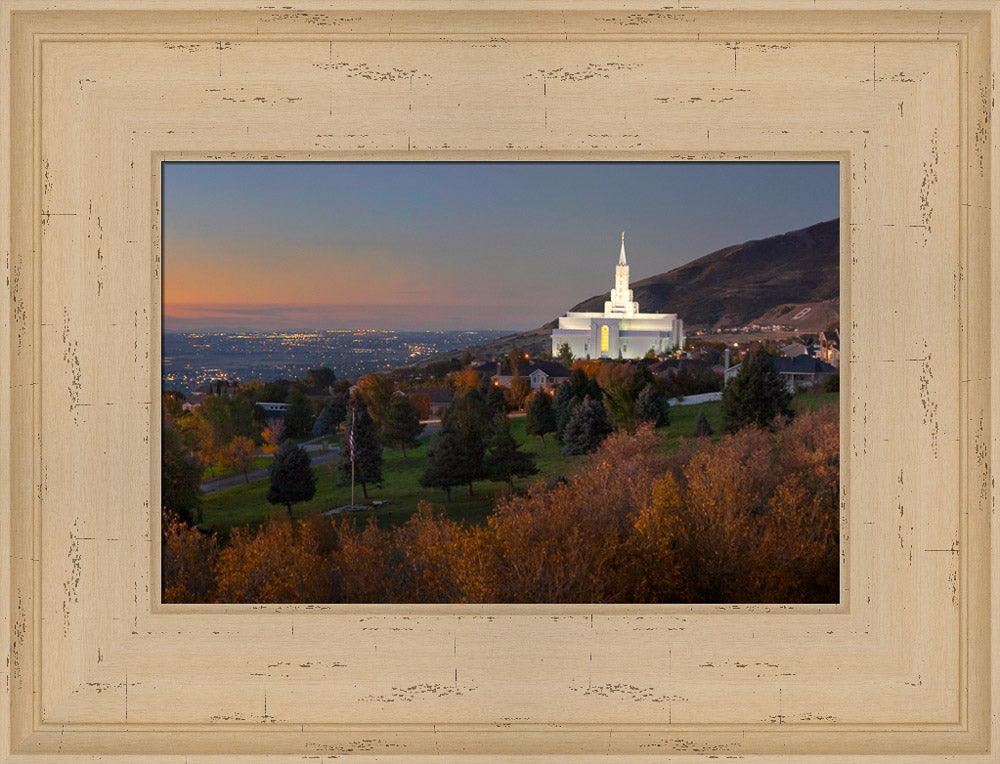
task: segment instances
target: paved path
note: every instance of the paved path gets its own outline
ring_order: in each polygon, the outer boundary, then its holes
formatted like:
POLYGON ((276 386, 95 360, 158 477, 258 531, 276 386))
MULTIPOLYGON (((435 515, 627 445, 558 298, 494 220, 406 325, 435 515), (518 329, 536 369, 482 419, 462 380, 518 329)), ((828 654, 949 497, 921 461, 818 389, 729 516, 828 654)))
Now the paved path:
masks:
MULTIPOLYGON (((247 481, 242 474, 238 474, 201 483, 201 489, 203 493, 208 493, 231 487, 245 484, 247 481)), ((311 465, 323 464, 339 457, 339 448, 335 447, 325 452, 311 452, 311 465)), ((248 479, 250 483, 269 477, 269 471, 266 467, 248 472, 248 479)))

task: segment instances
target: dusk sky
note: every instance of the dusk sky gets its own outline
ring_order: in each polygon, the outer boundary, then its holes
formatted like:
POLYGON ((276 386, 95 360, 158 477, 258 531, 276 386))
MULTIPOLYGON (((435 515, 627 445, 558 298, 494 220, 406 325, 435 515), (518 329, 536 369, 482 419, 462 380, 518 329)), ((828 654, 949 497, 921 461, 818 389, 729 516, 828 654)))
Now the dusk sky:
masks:
POLYGON ((726 246, 802 228, 840 215, 837 163, 225 163, 191 162, 163 165, 164 328, 169 329, 219 328, 294 329, 529 329, 558 317, 580 301, 611 289, 623 231, 633 281, 661 273, 726 246))

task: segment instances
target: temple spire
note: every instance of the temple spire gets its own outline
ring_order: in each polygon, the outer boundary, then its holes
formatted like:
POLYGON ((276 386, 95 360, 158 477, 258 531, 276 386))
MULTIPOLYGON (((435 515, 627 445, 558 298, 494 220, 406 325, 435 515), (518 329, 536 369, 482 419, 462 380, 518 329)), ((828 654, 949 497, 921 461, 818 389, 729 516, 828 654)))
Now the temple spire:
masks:
POLYGON ((625 235, 623 231, 621 236, 622 240, 620 253, 619 265, 627 265, 625 250, 624 239, 625 235))

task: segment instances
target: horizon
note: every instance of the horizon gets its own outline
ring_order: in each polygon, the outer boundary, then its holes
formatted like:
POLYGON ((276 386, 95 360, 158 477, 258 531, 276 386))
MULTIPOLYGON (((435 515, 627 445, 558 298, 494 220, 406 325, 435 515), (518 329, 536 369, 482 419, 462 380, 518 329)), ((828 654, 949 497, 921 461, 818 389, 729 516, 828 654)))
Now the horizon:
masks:
POLYGON ((512 333, 537 328, 611 286, 622 229, 633 282, 669 271, 722 248, 811 226, 839 216, 839 165, 835 162, 490 162, 448 163, 168 162, 163 164, 163 327, 165 331, 464 331, 473 326, 512 333))

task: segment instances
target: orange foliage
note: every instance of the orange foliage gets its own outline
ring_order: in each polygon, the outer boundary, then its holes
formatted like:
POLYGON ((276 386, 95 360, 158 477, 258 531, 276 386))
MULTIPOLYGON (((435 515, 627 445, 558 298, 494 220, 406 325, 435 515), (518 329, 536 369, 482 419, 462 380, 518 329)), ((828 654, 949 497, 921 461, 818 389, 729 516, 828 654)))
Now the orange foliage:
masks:
POLYGON ((417 408, 420 420, 426 420, 431 418, 433 411, 432 402, 429 394, 423 393, 408 393, 407 395, 417 408))
POLYGON ((164 602, 177 603, 202 603, 212 601, 214 585, 214 569, 218 556, 216 535, 207 536, 196 528, 186 525, 176 515, 166 514, 163 519, 162 560, 162 598, 164 602))
POLYGON ((451 373, 450 377, 454 390, 459 393, 465 390, 478 388, 482 378, 480 372, 471 367, 467 367, 451 373))
POLYGON ((707 438, 687 439, 673 456, 662 453, 652 429, 641 426, 635 435, 611 435, 568 482, 548 489, 539 482, 525 495, 502 498, 484 526, 467 526, 435 513, 425 504, 402 526, 382 531, 373 521, 360 528, 353 518, 313 518, 300 524, 278 519, 259 531, 237 531, 218 557, 213 591, 204 584, 204 570, 188 564, 210 543, 174 524, 165 532, 165 586, 180 602, 199 597, 225 602, 625 602, 836 602, 838 597, 839 554, 838 543, 839 422, 835 409, 804 413, 776 432, 746 429, 713 443, 707 438))
POLYGON ((234 530, 228 545, 220 551, 217 569, 216 601, 248 603, 308 603, 329 601, 329 585, 324 558, 320 553, 320 540, 315 524, 293 523, 285 517, 278 515, 259 531, 244 529, 234 530))
POLYGON ((263 443, 261 449, 264 453, 273 454, 277 452, 284 437, 285 427, 283 418, 270 418, 262 431, 263 443))
POLYGON ((595 379, 603 366, 612 362, 599 359, 575 359, 570 366, 571 370, 582 369, 589 379, 595 379))

